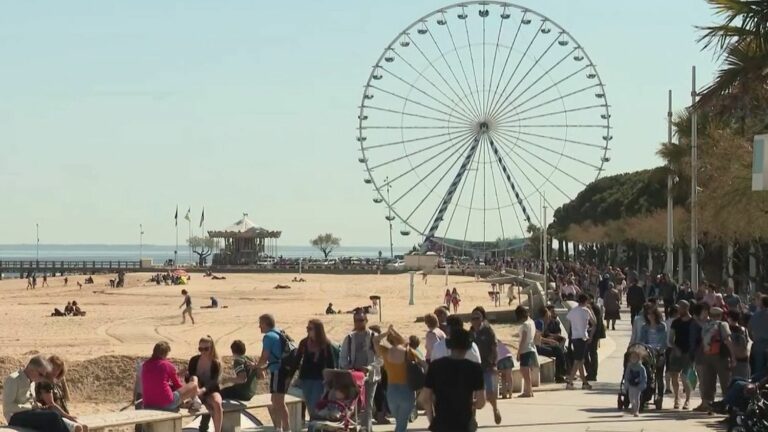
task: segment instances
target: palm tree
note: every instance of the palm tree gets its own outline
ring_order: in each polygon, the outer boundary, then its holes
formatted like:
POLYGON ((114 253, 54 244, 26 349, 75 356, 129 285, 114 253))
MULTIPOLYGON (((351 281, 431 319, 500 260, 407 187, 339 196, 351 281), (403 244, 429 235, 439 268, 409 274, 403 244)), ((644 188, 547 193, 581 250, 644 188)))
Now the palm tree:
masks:
POLYGON ((723 61, 716 78, 701 94, 700 106, 725 103, 732 108, 737 105, 757 87, 764 89, 768 75, 768 0, 706 0, 715 10, 715 14, 724 18, 724 22, 718 25, 704 26, 697 27, 704 32, 698 40, 704 43, 704 48, 712 49, 723 61), (731 99, 731 95, 738 96, 731 99))

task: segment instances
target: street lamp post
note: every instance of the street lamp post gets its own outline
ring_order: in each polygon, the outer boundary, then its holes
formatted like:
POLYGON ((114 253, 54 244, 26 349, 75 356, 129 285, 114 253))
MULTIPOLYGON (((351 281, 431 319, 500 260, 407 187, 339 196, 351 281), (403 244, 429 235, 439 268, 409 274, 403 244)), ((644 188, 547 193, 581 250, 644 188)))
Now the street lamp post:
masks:
POLYGON ((39 246, 40 242, 39 233, 39 225, 40 224, 36 223, 36 270, 39 266, 39 246))
POLYGON ((691 95, 692 99, 691 114, 691 235, 690 246, 691 268, 691 285, 694 291, 698 291, 699 285, 698 252, 697 219, 697 176, 698 167, 697 128, 697 110, 695 106, 697 101, 696 78, 696 67, 692 66, 692 88, 691 95))
POLYGON ((143 224, 140 224, 140 233, 139 252, 139 261, 141 262, 143 255, 143 237, 144 233, 143 228, 143 224))
POLYGON ((392 229, 393 231, 392 221, 394 218, 392 215, 390 203, 390 192, 391 186, 388 180, 388 177, 385 178, 387 196, 388 212, 387 220, 389 225, 390 254, 390 258, 394 258, 393 249, 393 238, 392 229))
MULTIPOLYGON (((674 236, 673 219, 673 186, 675 173, 672 171, 672 167, 670 164, 667 179, 667 222, 666 245, 666 254, 665 273, 671 277, 674 269, 674 250, 673 241, 674 236)), ((668 91, 668 110, 667 114, 668 122, 668 146, 671 147, 672 143, 672 90, 668 91)))

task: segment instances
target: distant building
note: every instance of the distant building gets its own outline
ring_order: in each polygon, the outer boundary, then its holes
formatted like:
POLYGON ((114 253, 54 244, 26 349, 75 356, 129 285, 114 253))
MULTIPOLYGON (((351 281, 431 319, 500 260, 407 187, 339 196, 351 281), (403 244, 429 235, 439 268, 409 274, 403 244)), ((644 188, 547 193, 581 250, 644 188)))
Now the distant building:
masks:
POLYGON ((258 227, 244 214, 242 218, 227 228, 217 231, 208 231, 209 238, 223 239, 224 247, 213 254, 212 265, 255 265, 260 262, 269 261, 270 257, 274 258, 277 252, 277 240, 281 235, 281 231, 273 231, 258 227))

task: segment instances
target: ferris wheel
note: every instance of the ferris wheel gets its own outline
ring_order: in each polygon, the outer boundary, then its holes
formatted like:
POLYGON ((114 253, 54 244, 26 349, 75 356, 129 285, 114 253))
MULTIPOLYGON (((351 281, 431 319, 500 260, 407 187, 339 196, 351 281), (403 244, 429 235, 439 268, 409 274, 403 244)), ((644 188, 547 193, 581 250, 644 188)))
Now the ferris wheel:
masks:
POLYGON ((569 200, 600 175, 609 159, 610 113, 604 86, 596 67, 584 49, 568 31, 544 15, 518 5, 496 1, 474 1, 447 6, 418 19, 395 36, 376 61, 365 85, 358 114, 359 162, 366 168, 364 182, 374 188, 373 202, 387 205, 387 221, 400 220, 402 235, 416 234, 422 236, 422 250, 449 247, 486 252, 501 249, 507 240, 526 238, 528 224, 542 225, 539 212, 542 201, 549 206, 569 200))

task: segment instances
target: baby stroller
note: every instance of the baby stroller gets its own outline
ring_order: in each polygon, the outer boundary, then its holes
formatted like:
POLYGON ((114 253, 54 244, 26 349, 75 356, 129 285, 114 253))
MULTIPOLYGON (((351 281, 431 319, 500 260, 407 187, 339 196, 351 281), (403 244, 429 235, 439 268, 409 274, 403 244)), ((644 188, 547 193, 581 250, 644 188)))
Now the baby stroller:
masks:
POLYGON ((629 359, 630 353, 635 352, 639 354, 642 365, 646 371, 647 381, 647 385, 640 398, 640 410, 642 411, 647 403, 653 400, 656 409, 661 409, 663 402, 663 395, 657 395, 657 382, 656 371, 657 361, 663 361, 653 348, 644 344, 638 343, 630 345, 624 355, 624 368, 622 375, 617 401, 617 406, 620 411, 628 409, 630 405, 628 390, 628 383, 625 382, 624 377, 625 372, 629 359))
POLYGON ((323 371, 324 386, 325 390, 317 406, 318 411, 316 417, 310 420, 308 427, 308 432, 319 431, 359 431, 358 413, 364 402, 364 392, 365 372, 335 369, 327 369, 323 371))

